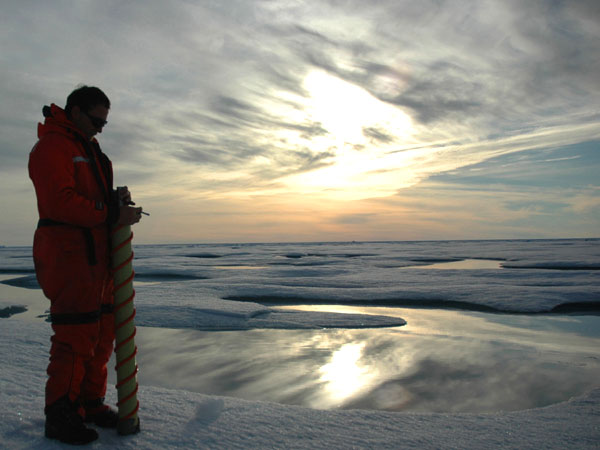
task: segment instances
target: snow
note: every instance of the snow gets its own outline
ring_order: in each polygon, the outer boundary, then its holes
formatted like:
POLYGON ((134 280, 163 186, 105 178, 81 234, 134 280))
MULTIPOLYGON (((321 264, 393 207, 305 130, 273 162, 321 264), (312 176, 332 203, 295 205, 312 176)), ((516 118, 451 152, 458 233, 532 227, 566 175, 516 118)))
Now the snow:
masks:
MULTIPOLYGON (((417 448, 450 448, 465 449, 518 448, 595 449, 600 441, 600 388, 567 402, 533 410, 493 414, 412 414, 357 410, 343 411, 325 411, 261 402, 252 402, 230 398, 210 396, 186 391, 141 386, 139 391, 141 434, 121 438, 114 431, 99 429, 100 439, 90 447, 96 448, 151 449, 180 448, 417 448)), ((44 449, 68 447, 43 438, 43 394, 49 332, 48 324, 22 321, 18 315, 1 321, 0 353, 5 357, 0 382, 0 447, 14 449, 37 448, 44 449)), ((115 389, 110 386, 108 400, 115 402, 115 389)))
POLYGON ((138 290, 147 305, 162 305, 165 295, 177 298, 180 305, 197 305, 197 298, 223 309, 222 298, 255 302, 270 300, 277 303, 360 303, 423 306, 433 305, 514 312, 547 312, 559 306, 574 303, 598 303, 600 288, 597 269, 600 265, 600 240, 565 240, 561 241, 491 241, 400 243, 298 244, 228 246, 202 246, 202 252, 195 246, 175 249, 171 246, 136 249, 136 272, 142 274, 155 270, 159 259, 163 268, 196 278, 176 285, 140 286, 138 290), (432 270, 426 266, 433 262, 458 261, 466 259, 495 260, 502 266, 535 267, 524 269, 507 268, 474 270, 432 270), (224 264, 262 268, 258 270, 222 270, 224 264))
MULTIPOLYGON (((277 305, 292 300, 303 303, 378 303, 424 305, 538 313, 550 311, 563 304, 587 305, 595 312, 600 294, 597 269, 600 264, 599 240, 568 240, 560 241, 520 241, 388 243, 136 246, 137 326, 214 330, 263 328, 378 327, 403 325, 402 319, 362 314, 341 314, 277 309, 277 305), (501 267, 475 270, 431 270, 425 265, 466 259, 497 260, 501 267), (267 296, 275 304, 260 304, 267 296)), ((90 447, 163 449, 168 448, 458 448, 462 449, 515 448, 597 449, 600 438, 600 388, 551 406, 529 410, 480 414, 454 413, 413 413, 364 410, 319 410, 267 402, 245 400, 142 385, 139 393, 142 433, 122 438, 110 430, 99 430, 101 438, 90 447)), ((0 353, 4 359, 0 373, 0 448, 59 448, 68 447, 43 438, 43 403, 50 328, 43 320, 48 306, 34 280, 29 248, 0 248, 0 280, 8 284, 0 285, 0 353)), ((107 401, 116 403, 116 391, 111 385, 107 401)))
MULTIPOLYGON (((185 391, 141 386, 139 394, 142 433, 132 436, 120 437, 110 430, 100 430, 100 440, 90 446, 95 448, 152 449, 179 448, 415 448, 455 448, 459 449, 520 448, 592 449, 597 447, 600 437, 600 388, 564 403, 533 410, 493 414, 412 414, 357 410, 343 411, 328 411, 210 396, 185 391)), ((5 358, 0 378, 0 446, 11 449, 26 448, 50 449, 64 447, 43 437, 43 391, 49 334, 49 327, 43 323, 26 323, 15 316, 3 320, 1 326, 0 352, 5 358)), ((115 402, 114 389, 110 386, 108 400, 115 402)))
MULTIPOLYGON (((276 303, 363 303, 378 305, 445 307, 475 310, 529 313, 549 312, 562 308, 600 309, 600 286, 597 269, 600 265, 600 239, 574 239, 568 240, 353 243, 209 245, 163 245, 135 247, 135 261, 138 323, 147 326, 207 329, 246 329, 256 327, 290 327, 295 323, 300 327, 320 327, 325 325, 321 319, 308 313, 292 318, 292 314, 278 315, 273 308, 262 305, 267 300, 276 303), (500 267, 475 270, 431 270, 432 263, 464 261, 464 260, 497 261, 500 267)), ((8 283, 22 287, 37 288, 29 248, 9 248, 0 251, 0 274, 15 274, 8 283)), ((369 317, 363 326, 391 326, 389 319, 369 317)), ((337 322, 335 326, 360 326, 361 318, 344 317, 344 323, 337 322)))

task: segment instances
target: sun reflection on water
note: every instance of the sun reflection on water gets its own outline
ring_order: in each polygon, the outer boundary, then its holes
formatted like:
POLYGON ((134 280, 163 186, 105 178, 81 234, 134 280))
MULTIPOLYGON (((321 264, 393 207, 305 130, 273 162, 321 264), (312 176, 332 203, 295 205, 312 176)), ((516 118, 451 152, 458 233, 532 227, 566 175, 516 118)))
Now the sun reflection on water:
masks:
POLYGON ((326 390, 330 398, 330 403, 335 404, 340 403, 358 392, 364 387, 368 385, 373 376, 368 367, 360 364, 360 362, 366 343, 349 343, 343 345, 333 353, 330 362, 322 366, 319 370, 321 374, 320 381, 326 383, 326 390))
MULTIPOLYGON (((448 412, 486 412, 528 409, 563 401, 597 386, 598 362, 598 317, 574 317, 494 315, 461 311, 331 305, 312 305, 313 310, 399 315, 407 320, 407 326, 380 329, 324 330, 259 330, 211 332, 207 331, 140 328, 136 337, 139 347, 140 383, 218 395, 304 406, 319 409, 369 409, 393 411, 448 412)), ((299 304, 286 308, 304 309, 299 304)))

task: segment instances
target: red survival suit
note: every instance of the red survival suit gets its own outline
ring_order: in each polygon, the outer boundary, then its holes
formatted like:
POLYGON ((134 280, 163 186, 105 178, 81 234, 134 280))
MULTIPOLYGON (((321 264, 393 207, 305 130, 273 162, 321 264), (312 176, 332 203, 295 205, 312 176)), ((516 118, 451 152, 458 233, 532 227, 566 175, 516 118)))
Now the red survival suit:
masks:
POLYGON ((66 116, 64 110, 54 105, 44 108, 45 124, 38 124, 38 141, 32 150, 29 159, 29 174, 35 188, 40 220, 34 237, 33 256, 37 279, 46 297, 51 301, 50 316, 54 333, 51 339, 50 362, 47 371, 49 376, 46 387, 46 405, 50 405, 67 394, 72 402, 96 400, 105 396, 107 381, 107 363, 113 350, 114 332, 114 318, 112 312, 114 302, 112 278, 110 269, 109 226, 118 220, 118 202, 112 187, 112 165, 95 140, 89 141, 66 116))

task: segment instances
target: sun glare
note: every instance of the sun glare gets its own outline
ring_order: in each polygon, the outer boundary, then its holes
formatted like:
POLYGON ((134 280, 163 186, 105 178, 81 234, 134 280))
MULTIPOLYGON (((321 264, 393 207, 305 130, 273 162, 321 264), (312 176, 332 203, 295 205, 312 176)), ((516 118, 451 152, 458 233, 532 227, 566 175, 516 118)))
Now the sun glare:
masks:
POLYGON ((411 120, 409 116, 392 106, 380 101, 362 88, 321 71, 316 70, 309 73, 304 80, 304 87, 310 95, 310 100, 307 108, 313 120, 322 124, 336 144, 368 145, 372 139, 365 135, 365 131, 370 129, 379 130, 386 135, 385 141, 393 141, 399 139, 406 138, 411 128, 411 120))
POLYGON ((410 170, 402 171, 412 153, 392 152, 411 140, 413 131, 412 119, 401 110, 376 98, 363 88, 319 70, 313 70, 304 79, 303 86, 308 95, 304 102, 304 112, 310 122, 319 124, 327 133, 321 136, 314 136, 305 144, 314 150, 331 152, 333 156, 326 167, 288 177, 285 181, 290 188, 306 193, 327 192, 327 196, 343 199, 353 199, 389 195, 414 182, 414 177, 410 170))
POLYGON ((320 368, 321 376, 320 380, 327 383, 326 387, 333 403, 337 403, 350 397, 366 385, 371 376, 367 368, 359 366, 359 362, 365 345, 364 343, 358 344, 351 343, 344 345, 332 355, 330 362, 320 368))

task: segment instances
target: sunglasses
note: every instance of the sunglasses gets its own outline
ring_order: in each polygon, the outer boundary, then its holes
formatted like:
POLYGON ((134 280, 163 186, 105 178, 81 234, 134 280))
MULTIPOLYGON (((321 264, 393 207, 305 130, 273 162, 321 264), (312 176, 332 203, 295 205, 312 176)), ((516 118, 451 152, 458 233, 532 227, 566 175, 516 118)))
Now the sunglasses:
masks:
POLYGON ((83 112, 89 119, 92 124, 95 128, 100 129, 104 127, 108 122, 107 121, 97 117, 91 115, 86 112, 83 112))

